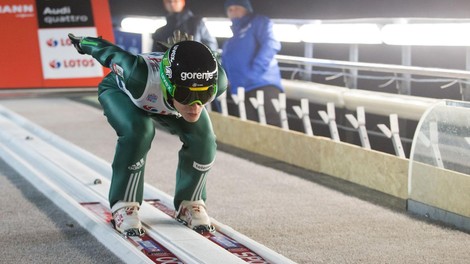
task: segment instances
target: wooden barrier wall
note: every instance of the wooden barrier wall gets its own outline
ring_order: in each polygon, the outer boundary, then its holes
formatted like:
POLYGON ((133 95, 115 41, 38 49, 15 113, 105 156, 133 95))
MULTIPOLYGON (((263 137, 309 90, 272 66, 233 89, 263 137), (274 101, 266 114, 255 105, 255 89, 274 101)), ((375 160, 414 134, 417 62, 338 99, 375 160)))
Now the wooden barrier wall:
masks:
POLYGON ((436 208, 470 218, 470 208, 468 204, 470 197, 470 177, 467 175, 423 164, 415 163, 414 166, 419 166, 419 174, 414 174, 412 184, 413 188, 409 191, 409 180, 408 176, 409 160, 385 153, 362 148, 351 144, 333 141, 328 138, 315 136, 311 137, 297 131, 286 131, 276 127, 263 125, 250 121, 243 121, 236 117, 224 116, 215 112, 210 112, 218 142, 233 146, 254 153, 290 164, 312 171, 343 179, 405 200, 412 199, 436 208))

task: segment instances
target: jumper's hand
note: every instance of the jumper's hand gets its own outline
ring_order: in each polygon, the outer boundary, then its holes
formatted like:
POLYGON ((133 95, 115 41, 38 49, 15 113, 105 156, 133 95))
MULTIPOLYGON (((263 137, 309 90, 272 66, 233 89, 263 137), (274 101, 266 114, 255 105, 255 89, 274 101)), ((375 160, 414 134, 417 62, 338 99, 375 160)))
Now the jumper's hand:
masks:
POLYGON ((175 30, 172 37, 168 38, 168 43, 171 45, 173 45, 179 42, 189 40, 194 40, 194 36, 186 33, 182 33, 181 31, 177 30, 175 30))
POLYGON ((81 54, 85 54, 85 53, 82 49, 80 45, 80 43, 83 38, 84 37, 78 37, 74 35, 71 33, 69 33, 68 36, 76 50, 81 54))

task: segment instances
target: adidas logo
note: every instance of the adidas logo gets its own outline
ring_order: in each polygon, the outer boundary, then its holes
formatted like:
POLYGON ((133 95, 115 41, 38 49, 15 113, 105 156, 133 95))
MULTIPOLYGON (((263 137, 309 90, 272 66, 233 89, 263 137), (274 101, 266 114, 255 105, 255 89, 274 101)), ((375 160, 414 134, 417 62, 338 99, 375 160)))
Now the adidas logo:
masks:
POLYGON ((137 162, 137 163, 132 165, 127 168, 130 170, 138 170, 144 166, 145 162, 143 158, 142 159, 137 162))

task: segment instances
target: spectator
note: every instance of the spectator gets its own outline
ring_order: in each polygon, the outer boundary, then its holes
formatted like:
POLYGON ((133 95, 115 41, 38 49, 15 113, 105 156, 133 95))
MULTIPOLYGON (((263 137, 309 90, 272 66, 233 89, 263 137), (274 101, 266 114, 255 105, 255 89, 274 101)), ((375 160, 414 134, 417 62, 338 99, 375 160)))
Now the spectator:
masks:
MULTIPOLYGON (((255 97, 258 90, 264 90, 264 99, 266 118, 268 124, 280 126, 280 118, 271 101, 272 98, 278 98, 279 93, 283 92, 279 67, 275 57, 281 47, 280 42, 274 37, 273 30, 273 25, 270 19, 265 16, 253 13, 253 9, 250 0, 227 0, 225 3, 225 8, 228 18, 231 18, 233 36, 224 43, 222 54, 222 63, 226 71, 230 86, 230 94, 237 94, 238 87, 245 87, 245 99, 255 97)), ((251 103, 246 103, 246 113, 249 120, 259 121, 257 111, 251 103)), ((230 97, 228 95, 229 109, 231 115, 238 112, 231 102, 230 97)))
POLYGON ((185 7, 186 3, 186 0, 163 0, 163 4, 168 13, 166 17, 167 23, 166 25, 156 30, 152 37, 153 39, 153 44, 152 51, 155 51, 159 49, 158 42, 167 42, 168 38, 171 38, 177 30, 183 33, 193 36, 195 41, 201 42, 207 45, 211 50, 215 51, 219 48, 215 37, 211 36, 201 17, 195 16, 189 9, 185 7))

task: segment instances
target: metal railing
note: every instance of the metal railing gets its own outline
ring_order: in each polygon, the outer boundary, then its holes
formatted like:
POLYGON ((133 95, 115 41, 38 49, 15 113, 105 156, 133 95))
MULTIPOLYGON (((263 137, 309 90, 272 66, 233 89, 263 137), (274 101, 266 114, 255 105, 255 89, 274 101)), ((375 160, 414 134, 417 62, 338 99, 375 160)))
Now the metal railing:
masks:
POLYGON ((277 55, 276 57, 279 62, 284 63, 300 65, 309 65, 327 68, 346 70, 356 70, 387 73, 402 74, 407 74, 427 76, 440 77, 445 78, 458 79, 463 81, 470 80, 470 71, 462 70, 453 70, 437 68, 431 68, 411 66, 393 65, 388 64, 368 63, 360 62, 342 61, 322 59, 300 57, 281 55, 277 55))
MULTIPOLYGON (((438 99, 398 94, 385 93, 354 89, 310 82, 289 80, 283 80, 283 84, 286 89, 287 97, 291 99, 299 99, 306 98, 311 102, 325 105, 330 102, 334 103, 336 107, 341 107, 350 110, 354 110, 358 107, 365 107, 366 111, 370 113, 382 115, 388 115, 392 113, 397 113, 400 117, 414 120, 418 120, 427 108, 438 101, 438 99)), ((338 69, 343 70, 334 75, 351 75, 347 71, 352 70, 385 73, 391 73, 395 76, 382 77, 400 81, 399 74, 404 74, 425 76, 429 76, 437 78, 445 78, 440 80, 449 84, 459 83, 461 85, 470 83, 470 71, 448 69, 407 66, 384 64, 344 61, 277 55, 276 58, 281 63, 297 65, 297 68, 307 64, 313 66, 324 68, 338 69)))
MULTIPOLYGON (((336 123, 335 108, 348 109, 347 119, 360 135, 362 147, 371 148, 366 134, 378 134, 377 131, 365 130, 365 113, 389 117, 390 124, 376 124, 384 137, 389 138, 393 143, 396 155, 402 157, 406 156, 400 141, 411 143, 411 138, 400 138, 399 119, 418 121, 428 109, 441 100, 432 98, 355 89, 299 80, 291 80, 283 79, 282 83, 285 89, 286 98, 290 100, 298 100, 302 106, 293 106, 298 118, 311 121, 304 123, 306 133, 312 136, 310 124, 322 122, 317 122, 318 117, 313 118, 314 113, 309 113, 308 104, 313 103, 325 106, 325 111, 317 111, 323 122, 329 126, 332 140, 340 141, 338 134, 338 128, 344 129, 344 125, 336 123), (351 113, 356 112, 357 117, 351 113)), ((468 84, 470 77, 470 71, 444 69, 368 63, 340 61, 278 55, 277 59, 281 63, 300 65, 308 64, 317 67, 337 69, 342 70, 336 75, 345 74, 350 70, 388 73, 392 73, 396 76, 402 74, 428 76, 445 79, 448 83, 468 84)), ((249 101, 255 98, 244 98, 249 101)))

